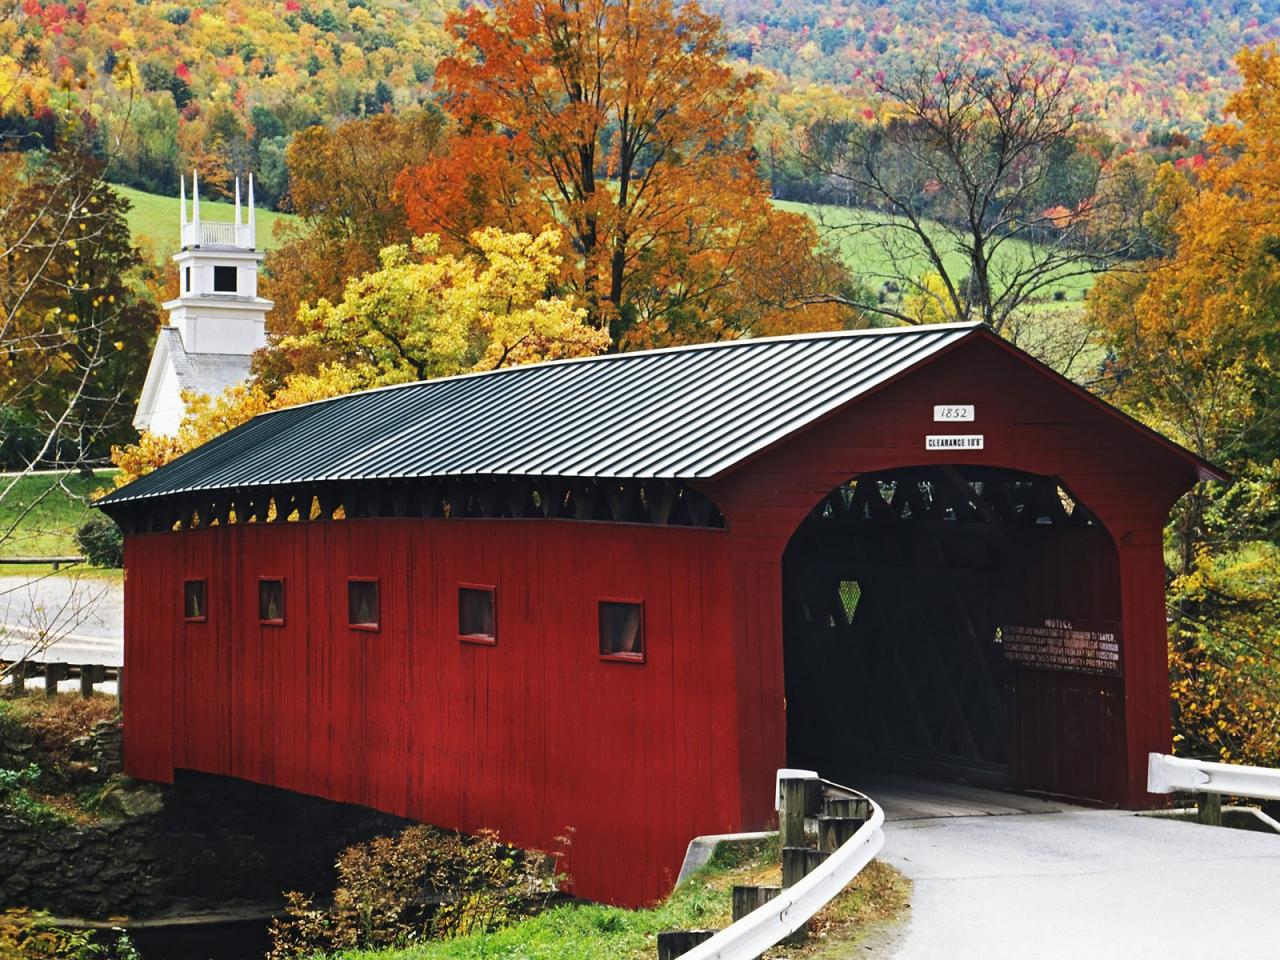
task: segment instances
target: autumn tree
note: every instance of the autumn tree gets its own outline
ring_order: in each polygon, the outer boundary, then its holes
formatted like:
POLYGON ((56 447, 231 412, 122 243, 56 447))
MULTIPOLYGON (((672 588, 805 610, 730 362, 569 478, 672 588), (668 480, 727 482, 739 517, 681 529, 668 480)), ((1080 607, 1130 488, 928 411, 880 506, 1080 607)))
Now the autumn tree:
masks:
MULTIPOLYGON (((376 268, 382 248, 412 240, 405 209, 397 192, 396 179, 404 168, 423 163, 438 151, 445 139, 444 118, 437 110, 424 108, 345 122, 333 127, 314 126, 297 134, 288 147, 289 205, 299 219, 278 227, 282 243, 270 251, 265 264, 264 294, 276 302, 268 318, 269 332, 277 337, 300 333, 296 317, 301 303, 324 297, 339 299, 346 279, 376 268)), ((337 359, 324 351, 303 353, 292 350, 260 358, 260 372, 277 382, 288 372, 314 371, 319 364, 337 359)))
POLYGON ((145 370, 148 344, 157 323, 156 308, 142 282, 140 257, 131 242, 125 215, 128 206, 101 179, 102 164, 71 145, 49 153, 0 154, 0 364, 0 410, 5 420, 5 468, 22 470, 55 463, 79 464, 105 454, 109 444, 125 435, 145 370))
MULTIPOLYGON (((1100 274, 1131 255, 1141 236, 1140 214, 1122 188, 1126 182, 1085 123, 1084 103, 1070 64, 984 55, 974 58, 935 52, 899 73, 871 77, 874 101, 855 116, 830 115, 811 125, 803 149, 809 167, 828 181, 827 200, 853 209, 831 213, 825 226, 836 236, 867 236, 880 249, 886 281, 935 304, 926 314, 949 320, 980 320, 1001 332, 1030 305, 1075 280, 1100 274)), ((904 311, 895 299, 857 299, 857 308, 905 322, 917 322, 922 310, 904 311)))
POLYGON ((440 239, 432 234, 414 239, 412 246, 396 245, 383 250, 381 268, 349 280, 338 303, 323 299, 300 310, 299 324, 306 332, 281 341, 282 349, 317 347, 332 349, 364 384, 375 385, 408 381, 540 360, 597 354, 609 347, 607 335, 586 323, 586 311, 567 298, 544 296, 549 283, 561 270, 561 233, 549 228, 536 237, 488 229, 475 233, 469 241, 480 253, 455 257, 440 251, 440 239))
POLYGON ((1274 588, 1280 577, 1280 284, 1280 55, 1274 46, 1240 53, 1238 62, 1244 86, 1228 103, 1235 121, 1211 130, 1209 163, 1188 173, 1166 166, 1157 179, 1155 217, 1167 233, 1168 255, 1150 261, 1142 271, 1118 273, 1099 282, 1089 300, 1091 319, 1100 326, 1110 355, 1107 394, 1146 421, 1234 474, 1232 485, 1201 484, 1178 504, 1169 532, 1175 706, 1184 750, 1273 765, 1280 761, 1280 605, 1274 588))
MULTIPOLYGON (((788 282, 807 282, 817 272, 829 286, 845 281, 837 262, 821 254, 815 233, 804 218, 773 209, 756 169, 748 117, 757 78, 729 68, 721 25, 692 2, 675 6, 667 0, 585 0, 576 3, 500 0, 490 9, 476 6, 449 17, 459 52, 441 62, 439 80, 460 133, 449 154, 420 165, 401 179, 412 225, 466 248, 475 227, 491 224, 510 230, 530 230, 552 223, 564 230, 566 269, 559 283, 580 298, 593 325, 608 330, 615 344, 658 343, 754 333, 800 301, 803 290, 787 289, 788 282)), ((800 324, 818 327, 836 325, 844 316, 828 306, 797 315, 800 324)))

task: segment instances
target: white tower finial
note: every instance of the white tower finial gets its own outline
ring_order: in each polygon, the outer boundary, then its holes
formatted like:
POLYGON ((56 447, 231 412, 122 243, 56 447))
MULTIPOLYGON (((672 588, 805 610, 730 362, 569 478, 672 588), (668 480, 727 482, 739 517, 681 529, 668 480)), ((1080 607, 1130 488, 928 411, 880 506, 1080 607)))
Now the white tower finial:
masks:
POLYGON ((185 176, 180 176, 180 227, 184 227, 187 222, 187 212, 185 190, 185 176))
POLYGON ((248 177, 248 219, 249 247, 256 250, 256 227, 255 216, 254 195, 253 176, 251 172, 248 177))
POLYGON ((198 171, 193 170, 193 222, 196 245, 200 244, 200 212, 198 186, 198 171))

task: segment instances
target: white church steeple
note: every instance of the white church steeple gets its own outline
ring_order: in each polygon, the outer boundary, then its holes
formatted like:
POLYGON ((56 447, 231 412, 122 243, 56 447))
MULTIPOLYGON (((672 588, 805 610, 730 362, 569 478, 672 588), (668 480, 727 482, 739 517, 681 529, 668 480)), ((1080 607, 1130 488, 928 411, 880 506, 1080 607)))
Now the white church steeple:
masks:
POLYGON ((214 395, 249 378, 251 353, 265 346, 265 315, 274 304, 257 295, 258 270, 264 255, 257 249, 253 179, 248 179, 246 220, 242 209, 239 177, 234 184, 234 221, 228 222, 202 217, 197 173, 192 175, 190 218, 188 214, 185 179, 180 183, 180 250, 173 258, 179 270, 179 297, 162 305, 169 313, 168 325, 161 327, 134 422, 137 429, 166 434, 175 434, 185 412, 183 391, 214 395))

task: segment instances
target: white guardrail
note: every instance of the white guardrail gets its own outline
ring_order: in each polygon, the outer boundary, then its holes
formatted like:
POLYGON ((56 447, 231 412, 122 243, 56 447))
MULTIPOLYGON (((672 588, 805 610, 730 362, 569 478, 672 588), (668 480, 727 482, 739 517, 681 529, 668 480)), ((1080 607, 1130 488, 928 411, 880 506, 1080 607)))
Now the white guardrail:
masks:
MULTIPOLYGON (((870 797, 857 792, 870 803, 871 815, 852 837, 838 848, 819 866, 792 886, 781 890, 777 896, 682 955, 681 960, 752 960, 797 931, 845 888, 884 846, 884 812, 870 797)), ((817 779, 817 774, 809 771, 779 770, 779 781, 785 777, 817 779)))
POLYGON ((1252 766, 1229 764, 1175 757, 1158 753, 1149 753, 1147 790, 1152 793, 1165 794, 1181 791, 1230 795, 1260 799, 1280 800, 1280 770, 1252 766))

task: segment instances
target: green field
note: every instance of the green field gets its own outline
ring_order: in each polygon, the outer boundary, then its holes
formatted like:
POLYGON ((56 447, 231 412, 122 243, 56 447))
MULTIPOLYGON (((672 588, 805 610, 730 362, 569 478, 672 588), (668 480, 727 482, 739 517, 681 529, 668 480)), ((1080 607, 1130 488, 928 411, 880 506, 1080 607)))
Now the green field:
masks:
POLYGON ((14 477, 0 475, 0 540, 0 572, 16 572, 19 568, 2 566, 4 557, 38 557, 79 555, 81 551, 75 542, 75 529, 90 515, 89 494, 110 485, 114 470, 100 470, 92 477, 83 477, 76 473, 40 473, 23 477, 9 490, 14 477), (10 534, 9 528, 18 520, 18 527, 10 534))
MULTIPOLYGON (((164 256, 177 252, 179 245, 179 201, 177 197, 166 197, 123 186, 113 185, 112 189, 132 203, 126 219, 134 238, 147 237, 159 255, 164 256)), ((277 222, 293 220, 293 216, 259 208, 256 213, 257 241, 260 249, 268 250, 276 243, 275 228, 277 222)), ((234 204, 201 199, 201 218, 234 222, 234 204)))
MULTIPOLYGON (((857 280, 872 290, 878 290, 885 281, 917 278, 934 270, 923 254, 908 250, 896 257, 890 255, 881 240, 890 231, 878 229, 851 229, 853 223, 892 223, 892 218, 885 214, 839 207, 780 201, 775 204, 781 209, 806 214, 815 221, 824 237, 836 245, 857 280)), ((1003 244, 992 266, 997 275, 1003 266, 1009 270, 1029 261, 1033 247, 1024 241, 1013 240, 1003 244)), ((1092 284, 1092 276, 1064 278, 1046 289, 1044 299, 1051 304, 1054 292, 1061 290, 1067 303, 1079 303, 1092 284)), ((941 246, 947 271, 953 279, 965 276, 968 270, 966 259, 960 251, 945 248, 947 234, 940 227, 931 235, 931 241, 941 246)))

